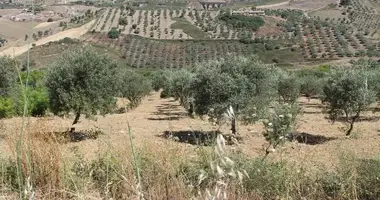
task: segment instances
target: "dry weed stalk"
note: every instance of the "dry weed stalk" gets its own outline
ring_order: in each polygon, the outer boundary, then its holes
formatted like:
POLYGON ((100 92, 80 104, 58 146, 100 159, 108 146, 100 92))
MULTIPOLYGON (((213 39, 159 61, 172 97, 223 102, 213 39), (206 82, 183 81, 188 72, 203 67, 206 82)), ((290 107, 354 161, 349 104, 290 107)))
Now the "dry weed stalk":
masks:
POLYGON ((212 188, 206 188, 206 199, 211 200, 223 200, 228 199, 227 191, 229 186, 234 182, 241 184, 243 180, 244 176, 248 177, 247 171, 243 170, 239 170, 235 168, 235 163, 232 159, 228 157, 226 150, 226 141, 222 134, 218 134, 216 142, 215 150, 216 160, 210 161, 210 165, 211 171, 208 175, 207 171, 201 170, 201 173, 198 178, 198 185, 199 185, 208 178, 210 177, 212 178, 211 182, 212 188))

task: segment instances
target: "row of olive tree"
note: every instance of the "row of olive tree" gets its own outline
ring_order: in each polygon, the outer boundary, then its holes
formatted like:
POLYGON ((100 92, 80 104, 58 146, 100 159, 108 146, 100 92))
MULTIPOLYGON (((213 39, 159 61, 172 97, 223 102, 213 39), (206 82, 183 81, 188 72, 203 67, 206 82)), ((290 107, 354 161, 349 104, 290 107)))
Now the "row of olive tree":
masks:
POLYGON ((309 99, 315 97, 321 99, 325 106, 328 116, 332 122, 342 120, 348 124, 347 135, 351 134, 355 122, 359 120, 363 111, 367 111, 376 100, 376 94, 380 95, 380 70, 376 69, 377 64, 366 60, 360 60, 348 68, 323 68, 319 70, 306 70, 290 72, 263 63, 255 56, 250 57, 236 57, 203 63, 191 70, 182 69, 177 71, 161 71, 155 75, 153 81, 155 90, 162 88, 162 97, 174 97, 180 101, 181 105, 199 115, 207 115, 220 123, 226 119, 226 112, 231 107, 233 111, 233 117, 231 125, 232 134, 237 134, 236 125, 236 119, 250 124, 260 119, 270 119, 265 123, 266 131, 266 136, 269 141, 273 139, 272 144, 276 146, 288 138, 295 124, 297 115, 300 109, 297 104, 298 96, 303 95, 309 99))
POLYGON ((104 114, 112 112, 115 107, 115 97, 122 97, 128 99, 130 108, 134 108, 139 105, 141 99, 151 91, 151 82, 145 77, 134 71, 118 67, 116 63, 107 56, 99 55, 91 49, 86 47, 74 50, 63 54, 51 67, 47 74, 43 71, 39 70, 34 70, 29 73, 29 78, 28 85, 24 85, 26 78, 26 72, 20 72, 21 65, 15 60, 9 57, 0 57, 0 118, 5 118, 24 114, 23 113, 24 100, 22 91, 26 91, 28 106, 28 115, 37 116, 42 116, 49 110, 58 115, 62 115, 70 113, 75 113, 75 119, 73 124, 77 123, 81 115, 91 116, 95 114, 104 114))

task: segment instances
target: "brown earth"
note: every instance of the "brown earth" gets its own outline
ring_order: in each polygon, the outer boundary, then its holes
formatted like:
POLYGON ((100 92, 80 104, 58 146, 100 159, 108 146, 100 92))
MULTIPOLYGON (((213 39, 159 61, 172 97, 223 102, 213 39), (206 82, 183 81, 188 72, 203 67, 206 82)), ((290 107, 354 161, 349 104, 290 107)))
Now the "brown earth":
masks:
POLYGON ((284 2, 276 4, 266 5, 262 6, 258 6, 258 8, 265 9, 263 8, 274 9, 294 9, 309 10, 313 10, 320 9, 327 6, 329 4, 334 3, 338 3, 338 1, 336 0, 298 0, 292 3, 286 2, 284 2))
MULTIPOLYGON (((182 143, 161 137, 165 131, 170 131, 174 134, 179 131, 207 131, 216 130, 217 126, 212 126, 208 121, 187 117, 185 110, 175 101, 171 99, 159 99, 159 93, 154 93, 144 99, 139 107, 125 114, 114 114, 103 117, 99 116, 96 121, 82 119, 77 127, 77 131, 93 129, 98 129, 106 133, 96 140, 87 140, 74 143, 62 144, 63 155, 69 155, 72 148, 77 148, 90 159, 95 157, 100 150, 105 149, 109 146, 129 146, 128 129, 129 122, 131 130, 136 146, 157 152, 175 149, 176 153, 180 152, 184 156, 192 156, 197 146, 186 143, 182 143)), ((347 138, 342 130, 343 124, 339 122, 332 124, 326 119, 326 115, 322 113, 322 106, 318 100, 307 101, 303 98, 299 100, 303 108, 303 114, 299 116, 299 121, 296 132, 303 137, 302 143, 296 142, 290 142, 269 155, 269 159, 280 160, 284 159, 296 164, 311 167, 325 167, 329 169, 337 164, 341 155, 347 153, 354 154, 360 158, 372 158, 378 156, 380 152, 380 143, 379 124, 380 114, 368 112, 363 120, 356 125, 352 138, 347 138)), ((251 157, 255 157, 266 154, 264 150, 268 144, 262 135, 263 128, 261 123, 249 126, 240 125, 238 128, 243 140, 240 144, 229 146, 235 151, 240 151, 251 157)), ((30 118, 27 122, 29 123, 28 130, 35 133, 42 134, 68 130, 73 119, 65 119, 57 117, 46 117, 44 118, 30 118)), ((0 152, 6 152, 10 153, 9 147, 12 146, 10 140, 16 133, 20 132, 21 118, 3 120, 3 130, 0 136, 0 152)), ((220 130, 225 133, 229 132, 228 125, 223 125, 220 130)))
MULTIPOLYGON (((78 38, 87 33, 90 28, 94 25, 95 21, 96 20, 92 20, 92 21, 78 28, 75 28, 60 32, 50 36, 41 39, 35 42, 35 45, 38 46, 51 42, 56 41, 63 39, 67 37, 72 38, 78 38)), ((29 48, 27 44, 26 45, 10 47, 4 50, 0 51, 0 56, 3 55, 17 56, 27 52, 28 48, 29 48)))

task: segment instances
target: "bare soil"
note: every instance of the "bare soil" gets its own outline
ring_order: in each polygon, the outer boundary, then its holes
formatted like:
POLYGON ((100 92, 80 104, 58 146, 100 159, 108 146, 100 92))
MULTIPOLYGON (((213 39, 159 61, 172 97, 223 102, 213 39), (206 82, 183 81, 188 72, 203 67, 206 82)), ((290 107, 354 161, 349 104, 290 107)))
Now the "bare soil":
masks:
POLYGON ((258 8, 262 8, 277 9, 294 9, 309 10, 313 10, 320 9, 325 7, 329 4, 334 3, 338 3, 337 0, 298 0, 292 3, 286 2, 284 2, 276 4, 266 5, 262 6, 258 6, 258 8))
MULTIPOLYGON (((64 31, 58 33, 39 40, 35 42, 36 46, 39 46, 45 44, 49 42, 56 41, 63 39, 67 37, 72 38, 78 38, 87 33, 90 28, 94 25, 95 21, 96 20, 92 20, 92 21, 78 28, 71 29, 64 31)), ((28 45, 21 45, 23 46, 15 47, 10 47, 4 50, 0 51, 0 55, 5 55, 16 56, 20 55, 24 53, 28 50, 28 45)))
MULTIPOLYGON (((82 119, 76 127, 76 131, 98 129, 106 133, 96 140, 87 140, 74 143, 62 144, 63 154, 69 153, 71 148, 78 147, 80 152, 90 159, 96 156, 97 151, 110 145, 122 147, 129 145, 128 132, 129 123, 135 144, 139 147, 157 152, 173 149, 185 156, 191 156, 197 146, 185 142, 181 142, 169 139, 163 137, 164 133, 180 134, 187 133, 190 137, 199 131, 214 131, 219 128, 212 125, 206 120, 188 117, 184 109, 174 99, 159 99, 159 93, 153 93, 145 98, 139 107, 125 114, 114 114, 103 117, 98 116, 96 121, 82 119)), ((292 163, 309 167, 328 168, 335 166, 343 154, 348 153, 354 154, 360 158, 374 158, 380 154, 380 126, 378 122, 380 114, 369 112, 363 117, 361 122, 357 123, 352 138, 347 138, 341 129, 345 126, 339 122, 332 124, 326 119, 326 115, 322 113, 323 107, 318 100, 313 99, 309 102, 301 97, 300 102, 303 108, 303 114, 299 116, 299 122, 295 132, 298 136, 296 142, 290 142, 269 155, 269 159, 280 160, 286 160, 292 163)), ((238 130, 240 135, 243 139, 240 144, 228 146, 235 151, 240 151, 251 157, 257 157, 265 154, 264 150, 268 144, 262 135, 263 127, 260 122, 251 126, 239 125, 238 130)), ((50 134, 54 132, 63 132, 68 130, 73 119, 65 119, 57 117, 47 117, 43 118, 29 118, 29 131, 40 134, 50 134)), ((20 117, 11 119, 3 120, 4 126, 3 130, 0 134, 0 152, 10 152, 9 148, 11 144, 9 139, 16 133, 20 132, 21 122, 20 117)), ((229 125, 224 125, 219 129, 224 133, 229 133, 229 125)))

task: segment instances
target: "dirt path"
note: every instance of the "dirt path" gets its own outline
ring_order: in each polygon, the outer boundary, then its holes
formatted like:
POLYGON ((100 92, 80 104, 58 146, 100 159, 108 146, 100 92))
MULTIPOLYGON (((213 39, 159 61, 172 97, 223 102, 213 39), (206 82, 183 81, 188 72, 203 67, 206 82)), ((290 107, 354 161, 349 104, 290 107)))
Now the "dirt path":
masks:
POLYGON ((259 9, 264 9, 277 7, 282 6, 288 5, 289 3, 289 1, 285 1, 287 2, 284 2, 273 4, 258 6, 256 7, 259 9))
MULTIPOLYGON (((35 42, 36 46, 39 46, 53 41, 57 41, 67 37, 72 38, 78 38, 88 32, 88 30, 92 27, 96 20, 92 20, 92 21, 78 28, 71 29, 64 31, 58 33, 45 38, 39 40, 35 42)), ((16 47, 10 47, 2 51, 0 51, 0 55, 7 55, 11 56, 11 57, 20 55, 28 51, 28 45, 22 45, 24 46, 16 47)))

